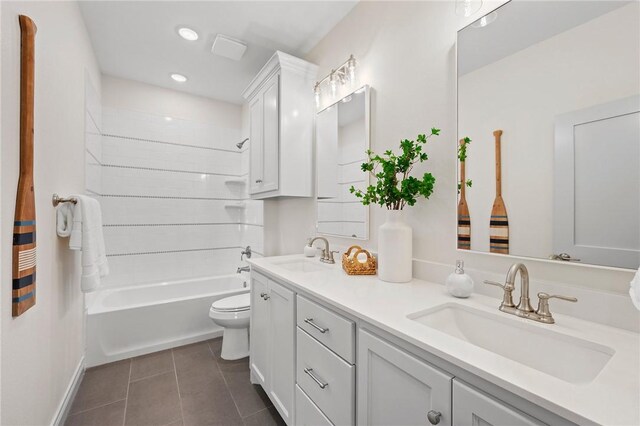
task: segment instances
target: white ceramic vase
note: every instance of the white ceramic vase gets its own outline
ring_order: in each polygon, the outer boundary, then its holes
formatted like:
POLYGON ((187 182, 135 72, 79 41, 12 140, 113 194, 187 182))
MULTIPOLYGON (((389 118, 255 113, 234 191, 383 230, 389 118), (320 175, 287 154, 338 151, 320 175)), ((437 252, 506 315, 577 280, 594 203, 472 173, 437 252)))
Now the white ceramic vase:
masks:
POLYGON ((404 221, 404 211, 400 210, 387 210, 387 221, 379 228, 378 243, 378 275, 381 280, 389 282, 402 283, 411 281, 412 277, 412 228, 404 221))

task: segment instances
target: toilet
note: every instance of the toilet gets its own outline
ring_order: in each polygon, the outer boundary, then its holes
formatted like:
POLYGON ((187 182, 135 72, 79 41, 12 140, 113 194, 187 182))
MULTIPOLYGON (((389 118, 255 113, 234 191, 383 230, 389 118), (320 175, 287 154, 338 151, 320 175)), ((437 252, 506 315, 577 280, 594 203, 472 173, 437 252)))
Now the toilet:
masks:
POLYGON ((221 357, 226 360, 237 360, 249 356, 249 333, 250 311, 250 293, 243 293, 243 294, 227 297, 213 302, 210 309, 209 316, 216 324, 224 328, 221 357))

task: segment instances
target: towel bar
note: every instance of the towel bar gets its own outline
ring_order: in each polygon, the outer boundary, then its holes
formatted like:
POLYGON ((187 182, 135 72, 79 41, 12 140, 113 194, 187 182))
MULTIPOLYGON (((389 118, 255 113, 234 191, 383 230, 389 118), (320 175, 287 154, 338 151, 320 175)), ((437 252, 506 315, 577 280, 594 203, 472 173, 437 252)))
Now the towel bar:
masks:
POLYGON ((58 195, 59 194, 54 193, 52 197, 52 203, 54 207, 58 206, 58 204, 63 203, 69 202, 73 204, 77 204, 77 199, 71 197, 67 198, 63 198, 58 195))

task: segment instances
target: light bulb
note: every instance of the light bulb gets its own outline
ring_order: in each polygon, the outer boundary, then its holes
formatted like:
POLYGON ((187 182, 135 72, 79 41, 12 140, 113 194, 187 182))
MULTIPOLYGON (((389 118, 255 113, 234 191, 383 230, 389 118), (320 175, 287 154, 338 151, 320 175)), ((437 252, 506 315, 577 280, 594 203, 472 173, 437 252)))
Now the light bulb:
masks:
POLYGON ((488 14, 484 16, 478 20, 473 23, 472 22, 472 27, 476 28, 480 28, 485 27, 490 24, 496 20, 498 15, 496 11, 493 12, 488 14))
POLYGON ((330 76, 330 87, 332 95, 333 96, 335 96, 337 91, 337 88, 338 78, 333 70, 330 76))
POLYGON ((320 90, 319 85, 317 82, 314 88, 314 92, 315 98, 316 108, 319 108, 320 104, 320 90))
POLYGON ((479 11, 483 4, 482 0, 456 0, 456 14, 460 16, 468 17, 479 11))
POLYGON ((348 76, 349 81, 352 83, 355 81, 355 76, 356 62, 355 58, 351 55, 348 62, 347 66, 348 76))

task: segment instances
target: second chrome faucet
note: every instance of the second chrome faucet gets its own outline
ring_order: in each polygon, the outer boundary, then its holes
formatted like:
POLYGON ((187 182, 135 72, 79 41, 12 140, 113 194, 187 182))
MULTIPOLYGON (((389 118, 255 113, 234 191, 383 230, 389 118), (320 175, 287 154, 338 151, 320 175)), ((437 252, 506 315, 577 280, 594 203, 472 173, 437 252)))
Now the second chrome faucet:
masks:
POLYGON ((538 293, 539 302, 537 310, 534 310, 530 303, 529 290, 529 274, 525 265, 521 263, 516 263, 511 266, 506 277, 505 284, 487 280, 483 283, 501 287, 504 291, 503 300, 499 308, 501 311, 521 317, 544 323, 551 324, 556 323, 549 309, 549 299, 554 298, 572 302, 577 302, 577 298, 558 295, 552 295, 542 292, 538 293), (519 303, 516 306, 513 301, 513 292, 515 289, 515 282, 518 272, 520 272, 521 280, 521 290, 519 303))

